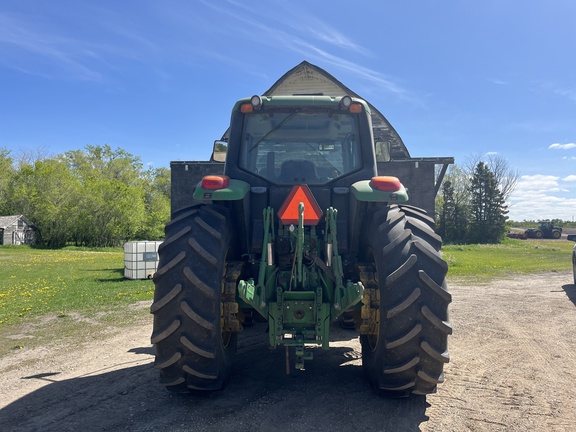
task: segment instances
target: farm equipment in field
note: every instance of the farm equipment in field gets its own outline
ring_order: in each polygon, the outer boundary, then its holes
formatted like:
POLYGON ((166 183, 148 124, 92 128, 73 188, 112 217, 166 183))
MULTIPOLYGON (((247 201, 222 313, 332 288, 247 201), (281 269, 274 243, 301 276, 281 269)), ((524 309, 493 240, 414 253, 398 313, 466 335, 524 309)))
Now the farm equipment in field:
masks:
POLYGON ((523 232, 513 231, 511 231, 507 233, 507 237, 510 238, 525 240, 528 238, 526 234, 523 232))
POLYGON ((225 158, 224 175, 206 175, 192 192, 196 203, 175 212, 166 227, 166 239, 159 249, 159 267, 154 277, 155 293, 151 311, 154 315, 152 342, 156 348, 155 368, 159 369, 161 383, 172 391, 220 390, 229 378, 239 333, 252 313, 266 321, 270 348, 285 347, 288 369, 303 370, 305 362, 313 359, 314 349, 329 349, 330 323, 340 318, 353 323, 361 338, 363 370, 372 387, 392 397, 434 393, 443 379, 443 365, 449 361, 447 340, 452 331, 447 314, 451 297, 446 287, 447 266, 440 253, 442 240, 434 231, 434 220, 422 210, 405 204, 409 196, 398 178, 377 175, 375 152, 389 152, 389 143, 373 141, 369 104, 359 98, 318 96, 256 96, 238 101, 232 111, 229 140, 215 142, 213 159, 225 158))
POLYGON ((555 227, 553 223, 549 221, 540 221, 537 228, 530 228, 525 231, 525 235, 529 238, 534 238, 541 239, 539 238, 556 239, 560 239, 562 234, 562 227, 555 227))

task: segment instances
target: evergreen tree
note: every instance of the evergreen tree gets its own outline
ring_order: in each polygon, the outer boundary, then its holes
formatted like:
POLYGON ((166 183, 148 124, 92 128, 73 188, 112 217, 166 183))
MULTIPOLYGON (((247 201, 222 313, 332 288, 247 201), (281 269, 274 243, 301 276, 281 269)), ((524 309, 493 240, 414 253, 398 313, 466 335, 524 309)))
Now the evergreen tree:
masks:
POLYGON ((440 214, 439 233, 442 236, 445 243, 456 244, 460 244, 465 242, 467 234, 467 206, 457 200, 452 181, 447 181, 443 183, 442 192, 442 209, 440 214))
POLYGON ((469 176, 472 177, 477 165, 480 161, 484 161, 484 163, 490 170, 496 179, 498 187, 502 193, 505 201, 507 201, 515 190, 518 180, 519 175, 518 170, 510 166, 509 162, 502 156, 497 154, 485 154, 480 153, 470 156, 464 170, 469 173, 469 176))
POLYGON ((489 168, 484 162, 479 162, 476 167, 470 183, 471 203, 471 216, 468 240, 472 243, 499 243, 503 238, 506 232, 507 209, 503 195, 499 189, 497 181, 494 175, 489 168))
POLYGON ((442 193, 438 194, 436 203, 438 219, 438 232, 443 238, 444 243, 451 244, 461 244, 466 242, 468 225, 470 201, 469 184, 469 179, 465 172, 453 165, 446 176, 442 186, 442 193))

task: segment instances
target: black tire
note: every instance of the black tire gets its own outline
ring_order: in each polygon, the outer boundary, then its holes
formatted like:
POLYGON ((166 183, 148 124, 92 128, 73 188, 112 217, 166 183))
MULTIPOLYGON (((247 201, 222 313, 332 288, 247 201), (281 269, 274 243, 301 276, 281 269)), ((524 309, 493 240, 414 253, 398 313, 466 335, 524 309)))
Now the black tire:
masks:
POLYGON ((378 287, 379 298, 373 308, 378 309, 378 323, 371 334, 361 336, 363 370, 371 385, 386 397, 405 397, 412 393, 423 395, 436 392, 437 384, 444 381, 443 367, 449 360, 447 340, 452 331, 448 318, 448 307, 452 296, 447 292, 445 279, 447 267, 440 254, 441 238, 434 233, 432 219, 422 210, 411 207, 395 205, 377 210, 372 214, 363 240, 366 251, 364 261, 372 266, 374 285, 378 287))
POLYGON ((543 232, 539 230, 535 230, 533 236, 538 239, 539 239, 543 238, 543 232))
POLYGON ((576 287, 576 254, 574 253, 573 252, 572 256, 573 274, 574 284, 576 287))
POLYGON ((561 237, 561 232, 559 231, 552 231, 552 237, 555 239, 560 239, 561 237))
POLYGON ((215 205, 201 205, 187 208, 177 212, 166 227, 166 240, 159 246, 159 267, 154 276, 155 292, 151 312, 155 316, 151 340, 156 348, 155 368, 159 369, 161 383, 170 390, 180 392, 195 390, 218 390, 223 388, 229 377, 237 343, 237 333, 223 332, 221 323, 223 279, 226 267, 226 258, 231 242, 227 208, 215 205))

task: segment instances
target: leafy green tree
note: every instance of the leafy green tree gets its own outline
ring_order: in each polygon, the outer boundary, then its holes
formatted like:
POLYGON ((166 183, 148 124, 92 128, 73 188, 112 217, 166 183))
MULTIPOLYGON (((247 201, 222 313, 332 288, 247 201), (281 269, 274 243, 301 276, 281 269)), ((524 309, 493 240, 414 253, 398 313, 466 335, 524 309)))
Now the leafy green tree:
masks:
POLYGON ((73 177, 65 162, 53 159, 37 160, 32 165, 21 163, 18 173, 14 176, 12 184, 12 195, 11 199, 12 213, 23 214, 36 225, 42 242, 51 247, 63 247, 67 242, 71 225, 70 221, 74 212, 75 206, 80 196, 80 183, 73 177))
POLYGON ((564 225, 564 223, 562 219, 555 218, 551 220, 551 223, 556 227, 563 227, 564 225))
POLYGON ((0 148, 0 211, 5 214, 23 214, 39 228, 41 242, 51 247, 60 247, 70 242, 87 246, 120 246, 124 241, 144 239, 154 240, 164 238, 164 226, 170 217, 170 171, 165 168, 143 170, 143 165, 139 158, 121 149, 113 149, 109 146, 89 146, 82 150, 76 150, 54 157, 37 157, 32 153, 21 156, 15 165, 8 150, 0 148))
POLYGON ((10 200, 10 186, 15 172, 12 159, 10 156, 10 151, 4 148, 0 147, 0 215, 5 215, 12 212, 9 206, 10 200))
POLYGON ((448 227, 451 213, 453 212, 453 189, 451 181, 445 180, 442 185, 442 190, 441 199, 437 198, 436 206, 438 207, 438 201, 440 201, 440 211, 438 212, 437 231, 439 235, 441 235, 445 243, 449 242, 448 241, 447 236, 448 227))
POLYGON ((150 169, 143 175, 143 183, 144 199, 146 219, 141 230, 137 232, 137 239, 154 240, 164 239, 164 229, 165 225, 170 219, 170 170, 166 168, 159 168, 157 169, 150 169))
POLYGON ((133 239, 142 228, 146 220, 143 185, 141 174, 142 164, 139 158, 132 155, 121 149, 112 150, 109 146, 92 146, 88 145, 85 151, 75 151, 67 152, 64 157, 71 168, 82 184, 83 196, 77 204, 74 227, 71 233, 72 239, 76 244, 91 246, 117 246, 126 241, 133 239))
POLYGON ((484 162, 479 162, 476 167, 470 183, 471 203, 471 216, 468 240, 473 243, 499 243, 503 238, 506 232, 507 209, 503 195, 498 187, 498 183, 494 175, 489 168, 484 162))

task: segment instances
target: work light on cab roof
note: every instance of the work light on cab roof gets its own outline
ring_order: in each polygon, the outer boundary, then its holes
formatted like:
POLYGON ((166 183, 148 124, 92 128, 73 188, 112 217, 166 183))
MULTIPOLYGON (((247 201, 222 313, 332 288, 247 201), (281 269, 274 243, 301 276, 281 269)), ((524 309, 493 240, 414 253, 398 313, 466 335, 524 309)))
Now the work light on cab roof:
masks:
POLYGON ((361 113, 363 109, 362 104, 355 102, 353 102, 351 97, 349 96, 345 96, 340 100, 340 105, 343 109, 352 113, 361 113))
POLYGON ((242 113, 250 113, 259 108, 262 106, 262 100, 260 96, 256 95, 255 95, 251 97, 250 103, 245 103, 241 105, 241 109, 240 109, 242 113))

